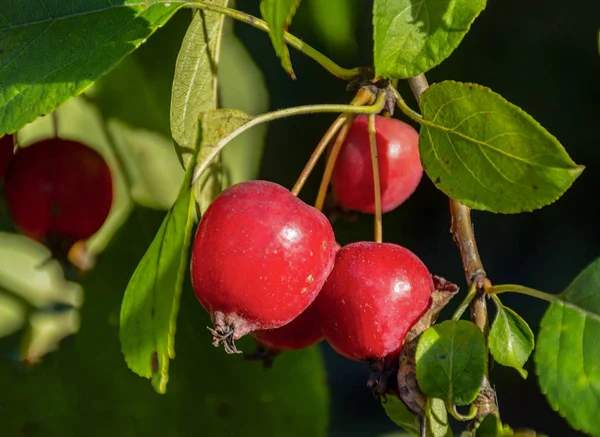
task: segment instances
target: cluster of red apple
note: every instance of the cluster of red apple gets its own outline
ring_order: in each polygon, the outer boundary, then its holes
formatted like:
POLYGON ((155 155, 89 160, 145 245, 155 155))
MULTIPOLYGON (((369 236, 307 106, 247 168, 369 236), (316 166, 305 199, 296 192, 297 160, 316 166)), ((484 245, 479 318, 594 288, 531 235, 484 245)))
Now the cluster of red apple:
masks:
MULTIPOLYGON (((213 320, 213 339, 216 346, 223 345, 228 353, 238 353, 234 341, 250 332, 263 348, 274 350, 295 350, 314 344, 325 338, 336 351, 349 359, 392 366, 396 362, 406 335, 429 307, 434 285, 431 275, 421 260, 409 250, 394 244, 371 242, 355 242, 340 248, 329 221, 319 210, 304 203, 282 186, 267 181, 250 181, 228 188, 214 200, 202 218, 194 241, 191 265, 191 276, 196 295, 213 320)), ((382 212, 388 212, 403 203, 415 190, 423 174, 418 149, 418 133, 410 126, 396 119, 376 116, 377 144, 382 212)), ((332 187, 340 206, 372 214, 375 201, 372 162, 366 116, 359 116, 354 121, 343 144, 332 178, 332 187)))
POLYGON ((27 147, 15 150, 13 136, 8 135, 0 138, 0 178, 4 177, 4 195, 7 209, 17 229, 22 233, 48 246, 54 255, 59 259, 65 256, 74 243, 87 239, 97 232, 104 223, 110 211, 113 199, 113 185, 110 169, 101 154, 79 142, 57 138, 41 140, 27 147))

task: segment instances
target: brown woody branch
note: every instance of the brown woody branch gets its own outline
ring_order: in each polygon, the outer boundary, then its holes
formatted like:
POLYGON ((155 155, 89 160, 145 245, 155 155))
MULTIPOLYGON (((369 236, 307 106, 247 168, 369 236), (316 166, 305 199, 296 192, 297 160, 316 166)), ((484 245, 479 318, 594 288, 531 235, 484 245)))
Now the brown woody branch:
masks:
MULTIPOLYGON (((454 240, 459 249, 468 285, 475 283, 477 287, 477 294, 470 304, 471 316, 472 321, 483 333, 487 335, 488 325, 488 317, 485 292, 483 288, 485 283, 488 282, 478 250, 470 214, 470 208, 453 199, 449 199, 451 215, 451 231, 454 240)), ((477 417, 482 418, 489 414, 498 414, 498 409, 496 401, 496 394, 489 381, 486 368, 486 374, 483 381, 481 390, 475 402, 478 411, 477 417)), ((429 86, 424 73, 409 79, 409 83, 415 97, 419 101, 421 95, 429 86)))

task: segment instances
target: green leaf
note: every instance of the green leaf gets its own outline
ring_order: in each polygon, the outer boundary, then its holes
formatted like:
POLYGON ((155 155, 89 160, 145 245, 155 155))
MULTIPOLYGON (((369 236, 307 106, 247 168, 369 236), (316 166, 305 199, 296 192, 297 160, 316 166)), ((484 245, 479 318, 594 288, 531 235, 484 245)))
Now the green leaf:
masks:
POLYGON ((178 198, 167 214, 152 243, 133 274, 124 295, 120 318, 121 322, 120 337, 123 355, 130 369, 141 376, 151 379, 156 392, 165 393, 168 380, 169 359, 173 359, 175 355, 174 346, 176 322, 183 279, 187 268, 188 247, 191 240, 195 210, 190 185, 194 166, 190 166, 187 171, 178 198))
POLYGON ((170 114, 169 110, 173 80, 178 52, 192 17, 189 10, 180 10, 161 28, 152 35, 145 44, 126 57, 113 69, 94 83, 85 93, 86 97, 98 106, 106 119, 118 119, 133 127, 162 134, 171 141, 170 114))
MULTIPOLYGON (((241 41, 236 37, 233 31, 233 23, 226 21, 224 27, 222 36, 223 40, 218 73, 220 105, 225 108, 236 108, 252 116, 264 113, 269 110, 269 96, 264 76, 241 41), (239 80, 240 71, 244 71, 244 80, 239 80)), ((230 142, 221 154, 222 164, 227 171, 229 184, 234 184, 258 177, 266 139, 267 124, 260 124, 230 142)))
MULTIPOLYGON (((220 46, 224 15, 214 12, 199 10, 195 14, 191 23, 188 28, 179 52, 176 64, 172 90, 170 117, 171 132, 181 159, 186 167, 190 161, 194 152, 197 132, 198 117, 201 112, 216 109, 217 105, 217 67, 219 60, 220 46)), ((210 2, 222 6, 226 6, 229 0, 215 0, 210 2)))
POLYGON ((48 114, 71 97, 79 94, 94 82, 102 74, 114 66, 126 55, 134 50, 173 15, 182 4, 143 2, 136 0, 124 0, 117 2, 98 0, 83 2, 47 2, 41 3, 36 0, 25 0, 12 3, 13 7, 3 8, 3 18, 0 22, 0 46, 3 51, 0 58, 0 135, 14 132, 41 115, 48 114))
POLYGON ((560 296, 564 301, 553 301, 541 321, 536 350, 534 357, 540 386, 551 406, 561 414, 574 428, 595 436, 600 436, 600 421, 598 415, 600 406, 600 257, 587 267, 569 286, 560 296))
POLYGON ((537 209, 554 202, 569 188, 584 168, 575 164, 559 142, 530 116, 520 109, 486 87, 475 84, 445 81, 433 85, 424 92, 421 98, 422 115, 427 122, 421 126, 419 146, 424 169, 437 187, 450 197, 474 209, 503 213, 515 213, 537 209))
MULTIPOLYGON (((165 214, 147 209, 137 208, 100 256, 96 268, 84 278, 82 284, 86 294, 81 316, 81 330, 76 336, 62 344, 58 352, 49 354, 38 366, 27 368, 19 363, 6 360, 6 349, 0 352, 0 424, 3 436, 19 435, 77 437, 88 435, 101 436, 219 436, 301 437, 310 436, 325 437, 329 404, 324 368, 317 348, 282 354, 268 373, 258 363, 248 362, 239 356, 233 357, 214 347, 206 327, 211 321, 198 302, 191 287, 189 276, 184 281, 177 335, 178 359, 172 362, 168 393, 159 397, 148 386, 147 381, 134 375, 123 362, 119 340, 119 310, 124 290, 138 262, 152 240, 165 214)), ((252 339, 242 339, 243 345, 249 351, 252 347, 252 339)))
MULTIPOLYGON (((198 130, 202 132, 202 140, 199 155, 197 161, 200 164, 205 163, 210 154, 214 149, 218 142, 240 126, 251 120, 252 117, 239 110, 231 109, 219 109, 217 110, 207 111, 200 114, 198 130)), ((203 177, 199 178, 194 185, 194 196, 203 214, 208 206, 220 191, 230 184, 228 179, 227 170, 218 162, 213 162, 203 177)))
POLYGON ((522 368, 535 346, 534 336, 529 326, 517 313, 501 304, 497 296, 493 296, 497 309, 497 314, 491 327, 488 338, 488 344, 492 355, 496 361, 502 365, 515 368, 520 373, 523 378, 527 378, 527 371, 522 368))
POLYGON ((427 437, 453 437, 452 430, 448 422, 448 416, 445 404, 442 399, 434 398, 427 398, 426 410, 427 432, 427 437))
POLYGON ((388 417, 397 425, 407 431, 412 435, 419 436, 419 423, 418 419, 406 406, 400 399, 395 396, 387 396, 385 402, 382 398, 382 404, 388 417))
POLYGON ((285 71, 295 80, 295 75, 291 64, 289 52, 284 40, 284 33, 288 28, 301 0, 261 0, 260 9, 262 16, 269 26, 269 33, 272 44, 277 55, 281 59, 281 64, 285 71))
POLYGON ((486 0, 375 0, 373 8, 374 40, 374 59, 376 76, 388 78, 408 78, 427 71, 439 64, 456 49, 470 28, 471 24, 486 6, 486 0))
POLYGON ((427 396, 442 399, 447 402, 460 406, 470 404, 476 397, 481 386, 486 362, 485 341, 482 333, 474 324, 463 320, 457 322, 449 320, 433 326, 425 331, 421 336, 416 350, 417 378, 420 388, 427 396))

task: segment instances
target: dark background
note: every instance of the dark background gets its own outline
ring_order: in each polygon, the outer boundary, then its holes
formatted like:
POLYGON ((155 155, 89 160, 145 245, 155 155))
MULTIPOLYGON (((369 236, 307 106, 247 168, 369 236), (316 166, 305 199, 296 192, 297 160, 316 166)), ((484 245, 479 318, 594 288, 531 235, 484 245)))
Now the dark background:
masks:
MULTIPOLYGON (((473 218, 480 251, 487 274, 494 283, 517 283, 557 294, 589 263, 600 255, 600 233, 597 229, 600 217, 599 191, 600 155, 597 132, 600 67, 598 40, 600 2, 585 2, 496 0, 490 2, 459 47, 447 60, 426 74, 430 83, 447 79, 478 83, 489 87, 529 113, 560 140, 576 163, 585 165, 586 169, 568 192, 554 204, 532 213, 506 216, 474 211, 473 218)), ((416 193, 402 207, 384 216, 384 240, 407 246, 420 256, 433 272, 465 286, 459 255, 449 233, 448 199, 425 176, 416 193)), ((280 67, 268 40, 262 33, 238 23, 235 30, 264 72, 271 96, 272 109, 312 103, 348 102, 352 96, 345 91, 345 84, 333 77, 311 60, 292 50, 291 57, 298 80, 293 83, 280 67)), ((347 361, 323 344, 332 398, 331 436, 374 435, 396 429, 365 387, 366 369, 364 365, 347 361)), ((496 388, 503 421, 514 428, 529 427, 553 436, 578 436, 548 405, 537 386, 534 366, 531 359, 526 366, 530 376, 524 381, 514 370, 498 366, 493 369, 492 381, 496 388)), ((301 116, 270 124, 261 177, 291 187, 311 152, 335 116, 301 116)), ((359 9, 356 35, 359 51, 351 55, 328 51, 316 34, 302 3, 291 29, 293 33, 347 67, 372 64, 371 1, 355 1, 359 9)), ((355 222, 336 221, 335 230, 340 243, 372 239, 372 217, 363 215, 355 222)), ((523 315, 535 332, 547 304, 525 296, 507 295, 503 302, 523 315)), ((320 173, 318 169, 301 196, 308 202, 314 201, 320 173)), ((260 15, 258 8, 241 1, 239 7, 250 13, 260 15)), ((402 83, 400 90, 413 106, 409 88, 402 83)))

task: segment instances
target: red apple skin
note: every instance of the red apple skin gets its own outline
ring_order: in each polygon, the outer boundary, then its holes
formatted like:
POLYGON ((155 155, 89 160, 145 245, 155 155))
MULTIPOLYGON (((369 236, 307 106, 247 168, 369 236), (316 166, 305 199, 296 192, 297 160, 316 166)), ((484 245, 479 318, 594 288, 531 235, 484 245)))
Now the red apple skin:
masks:
POLYGON ((0 137, 0 180, 5 172, 13 156, 14 144, 12 135, 7 135, 0 137))
POLYGON ((320 342, 323 338, 320 322, 320 313, 316 303, 318 299, 297 317, 289 323, 277 329, 256 331, 252 334, 259 343, 268 349, 283 350, 299 350, 311 346, 320 342))
POLYGON ((104 223, 111 209, 113 198, 113 186, 110 168, 100 154, 91 148, 76 141, 54 138, 41 141, 17 151, 5 175, 4 190, 7 208, 18 230, 24 234, 43 243, 51 239, 56 243, 59 239, 64 246, 68 247, 77 241, 87 239, 97 232, 104 223))
POLYGON ((335 266, 318 297, 317 303, 322 314, 327 313, 321 319, 321 325, 325 338, 338 353, 351 360, 368 362, 379 361, 391 362, 398 358, 405 336, 429 307, 434 286, 432 278, 427 268, 417 256, 407 249, 394 244, 369 242, 358 242, 344 246, 337 254, 335 266))
MULTIPOLYGON (((377 116, 375 120, 382 207, 382 212, 389 212, 405 202, 416 189, 422 177, 423 171, 418 146, 419 134, 413 127, 397 119, 377 116)), ((366 115, 360 115, 354 120, 338 157, 332 176, 332 186, 339 204, 345 208, 366 213, 375 213, 375 204, 372 163, 371 159, 367 120, 366 115)))
POLYGON ((275 183, 264 181, 249 181, 230 187, 219 195, 208 208, 200 223, 192 249, 191 272, 192 283, 197 297, 206 310, 210 313, 217 332, 228 333, 227 327, 233 328, 233 340, 253 331, 278 328, 291 322, 315 300, 334 264, 336 247, 334 233, 328 220, 322 213, 293 196, 289 190, 275 183))

